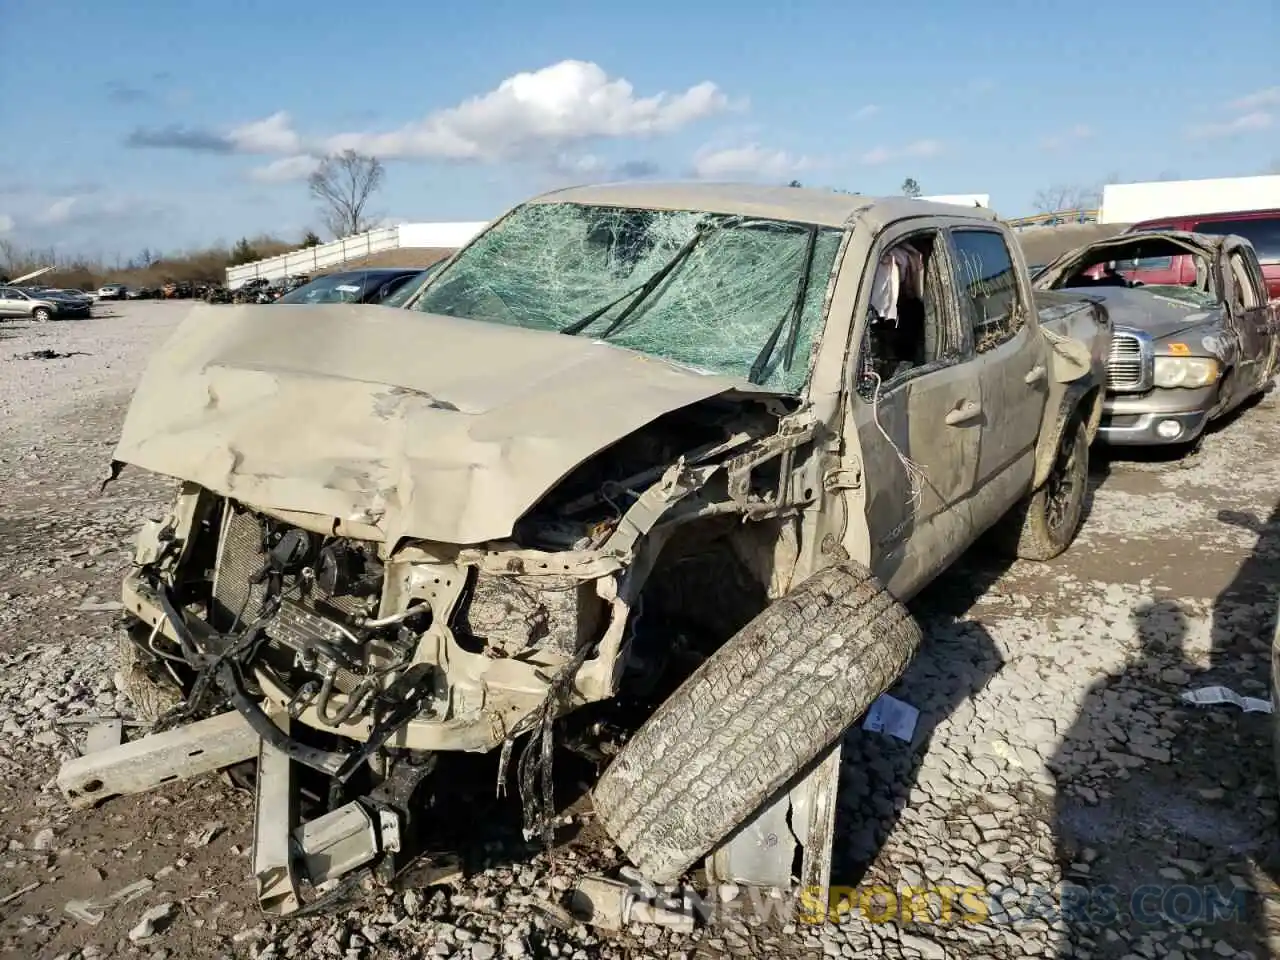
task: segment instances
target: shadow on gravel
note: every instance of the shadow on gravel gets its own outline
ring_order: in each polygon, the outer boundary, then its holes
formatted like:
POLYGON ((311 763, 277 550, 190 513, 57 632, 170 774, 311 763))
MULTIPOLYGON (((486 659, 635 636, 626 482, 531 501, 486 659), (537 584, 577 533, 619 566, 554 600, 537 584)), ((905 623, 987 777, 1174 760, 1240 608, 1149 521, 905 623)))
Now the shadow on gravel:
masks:
POLYGON ((925 591, 910 605, 925 634, 921 648, 900 680, 887 692, 921 711, 911 743, 863 730, 860 723, 846 731, 831 882, 833 886, 855 886, 861 882, 906 808, 941 826, 947 811, 929 808, 930 796, 912 796, 935 729, 985 686, 1005 663, 996 645, 980 622, 962 619, 976 600, 1009 568, 1009 562, 992 560, 975 550, 925 591))
POLYGON ((1251 513, 1223 510, 1218 513, 1219 522, 1251 531, 1259 537, 1256 544, 1231 581, 1218 597, 1214 607, 1211 657, 1213 666, 1229 669, 1238 663, 1241 653, 1257 652, 1253 640, 1263 640, 1268 651, 1275 632, 1277 619, 1277 591, 1280 586, 1280 503, 1265 520, 1251 513))
MULTIPOLYGON (((1163 601, 1142 605, 1131 613, 1142 651, 1128 668, 1093 685, 1083 700, 1077 717, 1048 765, 1057 781, 1054 815, 1057 858, 1064 878, 1061 902, 1067 937, 1061 956, 1110 958, 1165 955, 1179 949, 1185 957, 1271 956, 1262 902, 1272 894, 1275 862, 1275 772, 1269 749, 1271 717, 1224 705, 1190 707, 1179 700, 1182 691, 1221 683, 1247 695, 1265 695, 1266 683, 1244 684, 1245 679, 1264 680, 1266 656, 1242 654, 1228 669, 1202 669, 1184 654, 1190 623, 1176 602, 1163 601)), ((1214 649, 1226 642, 1215 615, 1214 649)), ((1232 650, 1243 621, 1231 618, 1232 650)), ((1244 629, 1256 638, 1252 622, 1244 629)))

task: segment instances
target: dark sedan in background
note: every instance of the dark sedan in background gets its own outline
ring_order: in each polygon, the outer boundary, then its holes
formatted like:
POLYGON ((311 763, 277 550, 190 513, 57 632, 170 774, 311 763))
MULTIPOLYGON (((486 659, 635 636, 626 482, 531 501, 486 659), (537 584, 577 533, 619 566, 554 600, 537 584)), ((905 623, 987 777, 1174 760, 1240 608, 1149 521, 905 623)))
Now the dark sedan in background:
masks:
POLYGON ((321 276, 293 290, 276 300, 276 304, 359 303, 366 304, 379 304, 422 273, 422 267, 390 267, 353 270, 321 276))

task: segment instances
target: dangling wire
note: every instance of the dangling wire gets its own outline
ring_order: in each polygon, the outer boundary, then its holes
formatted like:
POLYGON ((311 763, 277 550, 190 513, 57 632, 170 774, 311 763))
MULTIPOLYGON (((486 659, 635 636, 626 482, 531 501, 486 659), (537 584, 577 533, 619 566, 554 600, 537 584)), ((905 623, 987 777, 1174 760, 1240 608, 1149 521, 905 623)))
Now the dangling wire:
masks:
POLYGON ((881 423, 879 416, 879 406, 882 381, 877 371, 868 369, 864 374, 875 379, 875 386, 872 398, 872 415, 875 426, 894 452, 906 473, 910 487, 911 493, 908 503, 914 508, 918 507, 924 485, 927 481, 927 476, 923 468, 906 456, 881 423))

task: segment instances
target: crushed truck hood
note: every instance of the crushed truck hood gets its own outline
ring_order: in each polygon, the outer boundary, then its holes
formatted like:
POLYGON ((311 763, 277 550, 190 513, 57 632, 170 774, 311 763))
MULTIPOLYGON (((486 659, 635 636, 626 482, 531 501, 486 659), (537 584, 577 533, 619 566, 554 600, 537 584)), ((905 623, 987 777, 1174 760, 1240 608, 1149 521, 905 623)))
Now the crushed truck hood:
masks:
POLYGON ((1221 323, 1223 314, 1219 308, 1199 306, 1138 288, 1108 287, 1083 287, 1079 288, 1064 288, 1063 292, 1074 293, 1104 302, 1112 319, 1116 326, 1138 329, 1158 340, 1196 328, 1221 323))
POLYGON ((131 403, 113 459, 187 481, 266 510, 299 511, 378 527, 390 544, 405 536, 453 544, 470 544, 510 536, 516 521, 576 465, 663 414, 720 394, 757 391, 744 381, 709 375, 584 338, 374 305, 197 306, 150 361, 131 403))

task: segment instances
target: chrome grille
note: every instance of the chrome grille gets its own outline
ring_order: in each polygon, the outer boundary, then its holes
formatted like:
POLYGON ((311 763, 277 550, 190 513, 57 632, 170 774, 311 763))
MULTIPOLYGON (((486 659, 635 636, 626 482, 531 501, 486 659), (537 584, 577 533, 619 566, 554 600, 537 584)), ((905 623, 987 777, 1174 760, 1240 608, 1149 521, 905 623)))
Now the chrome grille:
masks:
POLYGON ((1114 331, 1107 365, 1108 389, 1117 392, 1143 392, 1152 386, 1153 353, 1150 338, 1141 333, 1129 331, 1114 331))

